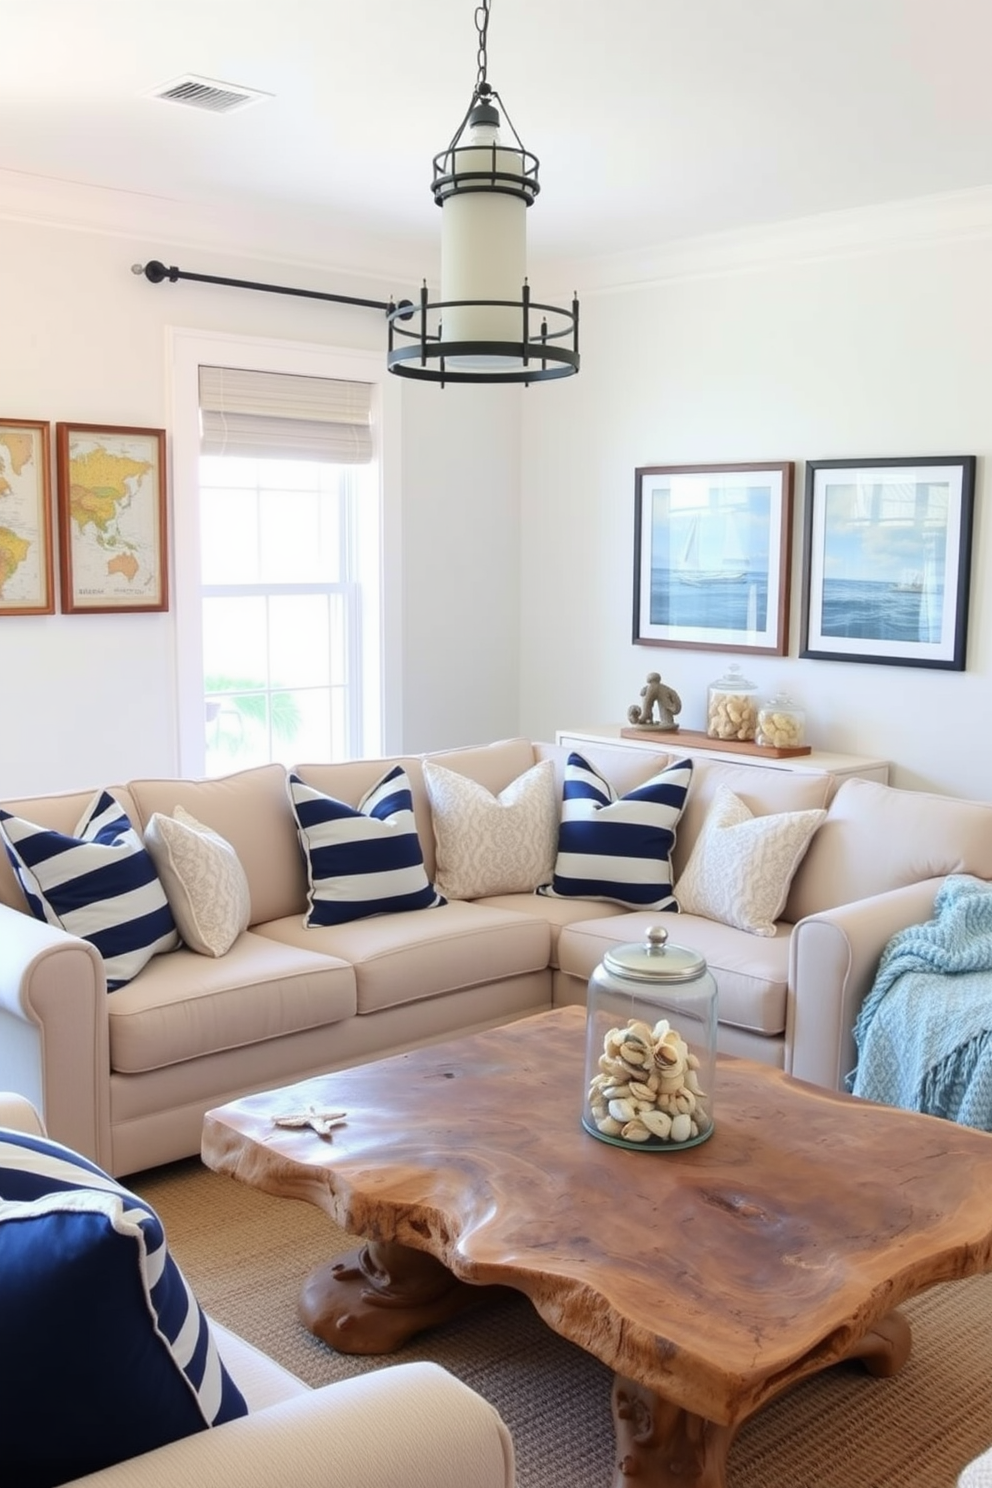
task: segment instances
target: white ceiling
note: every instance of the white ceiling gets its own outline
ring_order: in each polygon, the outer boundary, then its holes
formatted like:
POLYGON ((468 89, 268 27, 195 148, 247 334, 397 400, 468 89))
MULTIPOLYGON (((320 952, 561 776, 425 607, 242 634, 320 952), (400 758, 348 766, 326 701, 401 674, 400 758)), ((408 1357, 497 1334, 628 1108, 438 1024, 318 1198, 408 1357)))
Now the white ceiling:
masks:
MULTIPOLYGON (((527 215, 531 265, 655 248, 679 239, 992 185, 992 0, 492 0, 487 69, 524 143, 541 159, 541 194, 527 215)), ((0 0, 0 209, 30 190, 62 191, 109 208, 131 200, 165 224, 198 220, 245 233, 286 258, 393 273, 401 264, 414 283, 435 268, 440 219, 429 190, 432 157, 448 143, 468 105, 476 75, 475 0, 0 0), (273 95, 264 102, 224 116, 150 99, 150 91, 188 72, 273 95)))

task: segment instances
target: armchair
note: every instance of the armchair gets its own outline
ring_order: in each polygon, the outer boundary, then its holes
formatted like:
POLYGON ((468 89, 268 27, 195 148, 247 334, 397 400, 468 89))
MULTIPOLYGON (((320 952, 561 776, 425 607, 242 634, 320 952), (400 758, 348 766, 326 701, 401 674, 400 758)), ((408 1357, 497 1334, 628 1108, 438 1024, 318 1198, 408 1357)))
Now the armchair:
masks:
MULTIPOLYGON (((513 1488, 515 1478, 513 1446, 508 1430, 493 1406, 442 1368, 426 1362, 395 1365, 314 1390, 239 1337, 211 1319, 211 1327, 225 1365, 248 1404, 248 1414, 74 1480, 91 1488, 170 1488, 186 1483, 212 1488, 332 1488, 464 1488, 467 1470, 476 1488, 513 1488)), ((0 1092, 0 1126, 44 1137, 44 1127, 33 1105, 21 1096, 0 1092)))

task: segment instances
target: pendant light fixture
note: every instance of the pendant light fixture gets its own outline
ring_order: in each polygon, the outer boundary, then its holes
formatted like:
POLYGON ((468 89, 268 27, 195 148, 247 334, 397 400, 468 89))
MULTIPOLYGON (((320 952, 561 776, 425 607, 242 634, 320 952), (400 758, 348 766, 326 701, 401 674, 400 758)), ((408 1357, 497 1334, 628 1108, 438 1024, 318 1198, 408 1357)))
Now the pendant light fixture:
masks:
POLYGON ((487 80, 487 40, 491 0, 482 0, 474 12, 478 38, 478 73, 469 106, 447 149, 434 158, 433 196, 442 210, 441 299, 431 304, 425 283, 412 317, 408 305, 389 311, 389 370, 401 376, 441 382, 533 382, 573 375, 579 371, 577 298, 569 310, 532 301, 526 275, 526 213, 539 192, 539 159, 523 147, 500 96, 487 80))
POLYGON ((433 196, 442 209, 441 298, 431 302, 425 281, 418 300, 382 301, 185 271, 157 260, 132 265, 132 271, 154 283, 190 280, 384 310, 388 324, 388 370, 402 377, 440 383, 532 383, 575 375, 579 369, 577 297, 568 309, 532 301, 526 274, 526 214, 539 192, 539 159, 524 148, 498 94, 487 81, 487 39, 491 0, 481 0, 474 13, 478 39, 478 72, 469 107, 448 147, 434 158, 433 196))

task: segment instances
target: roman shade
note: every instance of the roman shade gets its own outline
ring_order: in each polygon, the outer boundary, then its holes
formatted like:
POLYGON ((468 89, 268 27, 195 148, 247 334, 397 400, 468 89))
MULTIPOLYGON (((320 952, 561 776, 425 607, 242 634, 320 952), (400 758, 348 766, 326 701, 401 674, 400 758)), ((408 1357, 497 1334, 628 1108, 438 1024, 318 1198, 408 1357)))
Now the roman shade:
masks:
POLYGON ((307 459, 334 463, 365 464, 372 460, 372 383, 203 365, 198 371, 202 454, 258 458, 307 459))

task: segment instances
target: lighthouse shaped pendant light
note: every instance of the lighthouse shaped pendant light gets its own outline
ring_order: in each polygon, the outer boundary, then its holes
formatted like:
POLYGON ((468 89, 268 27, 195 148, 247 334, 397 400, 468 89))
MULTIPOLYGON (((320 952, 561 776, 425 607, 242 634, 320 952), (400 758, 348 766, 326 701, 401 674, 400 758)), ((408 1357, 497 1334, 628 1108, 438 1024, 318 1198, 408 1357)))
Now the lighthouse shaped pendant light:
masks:
POLYGON ((577 298, 568 310, 531 301, 526 268, 526 214, 539 191, 539 159, 524 148, 500 98, 487 80, 487 35, 491 0, 483 0, 475 12, 478 35, 478 74, 470 105, 449 146, 434 159, 433 196, 442 210, 441 299, 431 304, 425 284, 418 304, 389 312, 388 368, 397 375, 438 382, 528 383, 573 375, 579 371, 577 298))

